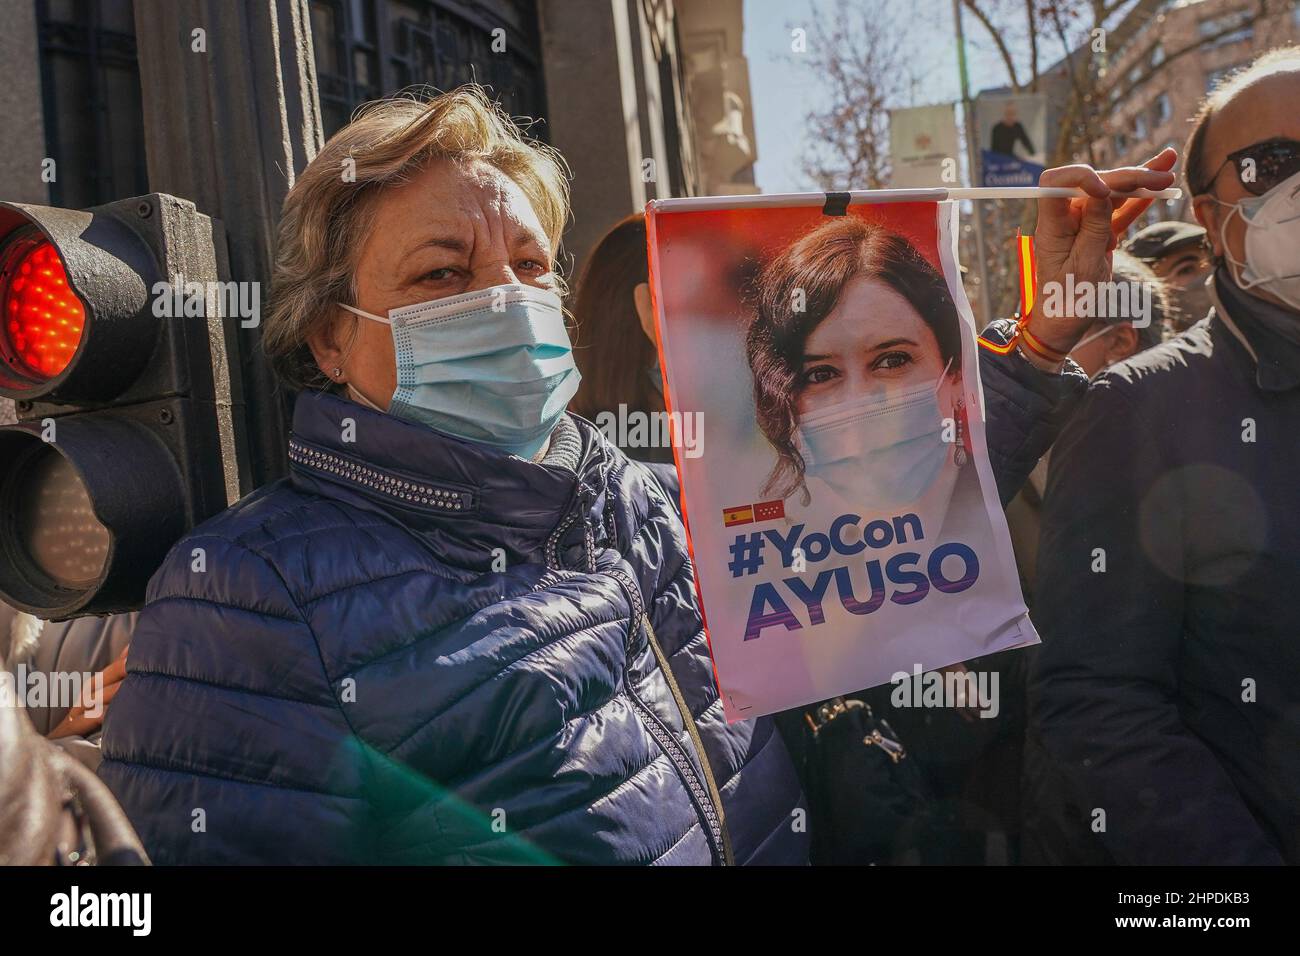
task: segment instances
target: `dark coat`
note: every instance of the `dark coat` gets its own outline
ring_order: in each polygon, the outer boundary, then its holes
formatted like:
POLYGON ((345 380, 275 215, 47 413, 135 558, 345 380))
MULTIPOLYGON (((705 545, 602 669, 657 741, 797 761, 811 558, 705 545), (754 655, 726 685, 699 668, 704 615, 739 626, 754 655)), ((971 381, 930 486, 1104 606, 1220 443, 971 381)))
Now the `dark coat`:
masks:
POLYGON ((1219 294, 1232 293, 1229 315, 1261 359, 1260 363, 1215 313, 1177 338, 1110 369, 1099 377, 1053 449, 1040 547, 1035 619, 1044 640, 1031 684, 1031 712, 1036 731, 1072 792, 1074 839, 1099 840, 1119 863, 1226 864, 1300 862, 1300 546, 1300 440, 1300 346, 1282 340, 1254 322, 1245 294, 1219 283, 1219 294))

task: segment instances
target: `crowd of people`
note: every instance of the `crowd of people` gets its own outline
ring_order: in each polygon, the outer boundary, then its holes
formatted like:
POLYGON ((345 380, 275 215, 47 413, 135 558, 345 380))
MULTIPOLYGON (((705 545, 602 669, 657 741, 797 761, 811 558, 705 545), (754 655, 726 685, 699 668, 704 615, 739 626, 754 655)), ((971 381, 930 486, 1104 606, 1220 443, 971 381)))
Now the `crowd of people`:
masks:
POLYGON ((1300 579, 1300 443, 1300 56, 1300 47, 1268 52, 1207 95, 1181 156, 1168 148, 1139 168, 1049 168, 1041 183, 1078 188, 1082 198, 1040 200, 1035 238, 1039 283, 1129 281, 1151 292, 1145 314, 1029 316, 993 322, 978 353, 990 459, 1040 646, 997 653, 950 669, 998 675, 998 714, 896 706, 887 685, 754 721, 725 722, 693 582, 671 447, 619 447, 591 423, 604 411, 665 411, 641 214, 619 221, 592 250, 569 295, 554 263, 570 205, 562 157, 525 137, 477 89, 373 103, 336 134, 296 180, 281 217, 264 346, 285 386, 297 390, 287 478, 259 490, 187 535, 154 577, 140 614, 57 626, 14 613, 0 623, 0 660, 105 671, 109 705, 101 719, 66 709, 39 714, 39 731, 97 770, 156 863, 1300 863, 1300 615, 1288 598, 1300 579), (1135 226, 1152 201, 1128 194, 1173 186, 1180 174, 1196 221, 1135 226), (891 746, 861 747, 864 732, 891 746))

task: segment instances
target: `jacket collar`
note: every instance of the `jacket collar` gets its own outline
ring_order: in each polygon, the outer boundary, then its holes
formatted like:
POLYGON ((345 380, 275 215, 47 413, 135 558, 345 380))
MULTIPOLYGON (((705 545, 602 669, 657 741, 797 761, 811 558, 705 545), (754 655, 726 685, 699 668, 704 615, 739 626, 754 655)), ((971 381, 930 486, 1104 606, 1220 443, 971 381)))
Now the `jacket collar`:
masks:
POLYGON ((446 435, 422 425, 381 413, 328 393, 303 393, 297 398, 289 450, 291 480, 297 487, 389 517, 433 542, 442 556, 465 566, 485 569, 491 566, 495 547, 504 549, 508 563, 542 560, 556 549, 551 537, 577 507, 589 508, 603 490, 607 474, 606 456, 585 422, 575 420, 583 445, 576 474, 565 468, 532 462, 446 435))
POLYGON ((1255 380, 1258 387, 1265 391, 1286 391, 1300 386, 1300 345, 1274 332, 1261 318, 1275 317, 1275 321, 1295 321, 1294 317, 1278 306, 1251 295, 1237 286, 1225 269, 1219 268, 1209 288, 1217 318, 1238 341, 1254 361, 1256 369, 1255 380))

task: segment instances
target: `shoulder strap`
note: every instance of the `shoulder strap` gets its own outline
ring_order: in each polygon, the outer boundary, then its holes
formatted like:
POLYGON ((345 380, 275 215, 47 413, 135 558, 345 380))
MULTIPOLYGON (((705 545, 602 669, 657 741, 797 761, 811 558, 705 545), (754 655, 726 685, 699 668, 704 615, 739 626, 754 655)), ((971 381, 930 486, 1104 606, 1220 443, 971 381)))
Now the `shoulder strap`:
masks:
POLYGON ((657 639, 648 614, 643 611, 642 620, 649 644, 673 696, 684 724, 698 755, 706 786, 719 818, 725 864, 731 866, 735 863, 723 804, 704 745, 690 709, 679 687, 667 657, 657 639))

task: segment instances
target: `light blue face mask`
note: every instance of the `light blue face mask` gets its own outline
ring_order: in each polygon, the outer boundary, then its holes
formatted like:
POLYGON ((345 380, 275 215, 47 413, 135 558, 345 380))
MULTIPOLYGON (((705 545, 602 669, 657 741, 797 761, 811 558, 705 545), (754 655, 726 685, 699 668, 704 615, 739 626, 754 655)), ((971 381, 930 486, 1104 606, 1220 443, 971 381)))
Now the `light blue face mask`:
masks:
POLYGON ((803 416, 797 431, 805 453, 807 475, 825 481, 851 506, 880 508, 917 501, 934 484, 946 462, 950 447, 943 439, 943 417, 937 395, 941 379, 888 397, 869 396, 848 400, 803 416))
POLYGON ((396 361, 397 385, 387 411, 394 416, 419 423, 449 435, 485 444, 524 458, 533 458, 545 443, 576 391, 581 377, 574 361, 558 294, 522 285, 503 285, 391 310, 387 319, 341 303, 350 312, 391 326, 396 361))

